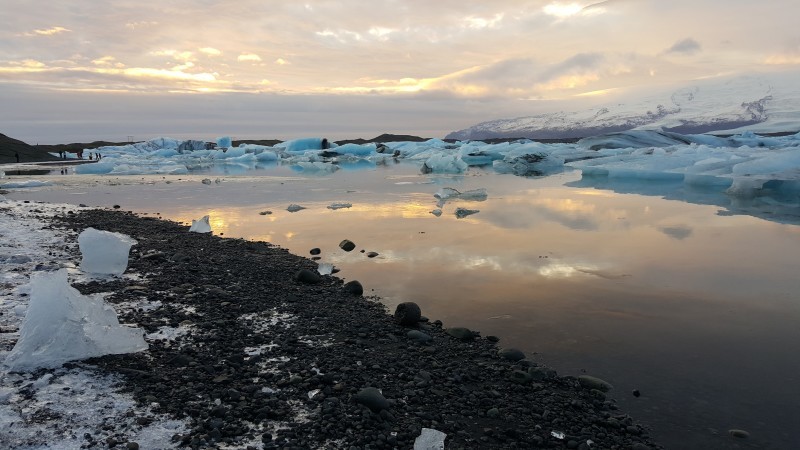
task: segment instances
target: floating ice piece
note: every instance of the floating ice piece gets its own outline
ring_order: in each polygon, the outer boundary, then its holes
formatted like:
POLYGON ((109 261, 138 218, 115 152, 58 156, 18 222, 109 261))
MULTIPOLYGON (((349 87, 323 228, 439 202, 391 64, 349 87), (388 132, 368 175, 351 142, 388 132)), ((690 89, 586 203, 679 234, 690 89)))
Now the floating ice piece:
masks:
POLYGON ((138 242, 132 238, 123 234, 87 228, 78 236, 79 247, 82 255, 81 270, 88 273, 120 275, 127 269, 130 247, 138 242))
POLYGON ((489 197, 485 188, 478 189, 461 192, 453 188, 445 187, 435 193, 434 197, 441 200, 457 199, 471 201, 484 201, 489 197))
POLYGON ((35 272, 31 277, 31 293, 29 307, 20 329, 20 338, 4 362, 11 370, 30 370, 42 367, 50 368, 57 367, 65 362, 110 354, 132 353, 148 349, 143 337, 143 330, 120 325, 115 311, 100 295, 84 296, 68 284, 66 268, 55 272, 35 272))
POLYGON ((455 212, 455 216, 459 219, 464 218, 470 215, 475 214, 479 212, 479 210, 472 210, 464 208, 457 208, 455 212))
POLYGON ((330 263, 319 263, 318 266, 317 270, 320 275, 330 275, 333 271, 334 265, 330 263))
POLYGON ((336 172, 339 168, 337 165, 329 163, 316 161, 317 162, 313 162, 301 161, 296 163, 293 167, 302 171, 331 172, 336 172))
POLYGON ((440 217, 442 214, 442 210, 437 208, 429 212, 432 214, 437 217, 440 217))
POLYGON ((51 186, 53 183, 44 181, 36 180, 25 180, 27 181, 12 182, 1 184, 0 188, 4 189, 19 188, 26 188, 46 186, 51 186))
POLYGON ((300 205, 295 204, 291 204, 287 207, 287 211, 292 212, 292 213, 295 212, 302 210, 307 208, 300 205))
POLYGON ((432 154, 423 164, 421 170, 422 173, 461 173, 467 170, 468 166, 458 155, 432 154))
POLYGON ((210 217, 207 215, 201 218, 196 220, 192 220, 192 224, 189 230, 191 232, 203 233, 207 233, 211 232, 211 227, 209 221, 210 217))
POLYGON ((329 209, 336 210, 340 209, 351 208, 352 204, 351 203, 341 202, 336 202, 326 207, 329 209))
POLYGON ((208 178, 206 178, 201 181, 201 183, 206 185, 210 185, 212 181, 208 178))
POLYGON ((422 428, 421 433, 415 440, 413 450, 444 450, 444 444, 447 434, 437 430, 428 428, 422 428))

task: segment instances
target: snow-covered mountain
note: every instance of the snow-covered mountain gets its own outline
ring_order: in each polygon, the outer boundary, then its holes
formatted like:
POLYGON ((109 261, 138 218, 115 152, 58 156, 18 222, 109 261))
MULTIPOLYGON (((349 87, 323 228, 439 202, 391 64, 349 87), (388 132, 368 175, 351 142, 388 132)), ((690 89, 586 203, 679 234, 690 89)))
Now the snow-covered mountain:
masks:
POLYGON ((749 130, 757 132, 795 132, 800 130, 800 84, 795 76, 768 74, 727 78, 717 78, 701 80, 685 86, 647 94, 631 100, 624 100, 582 110, 552 112, 517 118, 488 121, 448 134, 447 139, 471 140, 524 137, 538 139, 578 138, 635 129, 660 129, 681 133, 700 133, 749 130))

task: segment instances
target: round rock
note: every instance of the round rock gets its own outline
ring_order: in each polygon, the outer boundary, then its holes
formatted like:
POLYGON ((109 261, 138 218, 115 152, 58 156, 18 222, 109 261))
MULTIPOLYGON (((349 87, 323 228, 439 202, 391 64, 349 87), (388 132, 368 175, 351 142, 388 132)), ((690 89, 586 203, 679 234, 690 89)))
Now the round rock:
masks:
POLYGON ((319 248, 312 248, 309 253, 312 255, 319 255, 321 253, 321 249, 319 248))
POLYGON ((502 349, 498 352, 498 356, 504 359, 512 361, 519 361, 525 359, 525 354, 521 351, 515 348, 508 348, 506 349, 502 349))
POLYGON ((309 284, 313 284, 317 283, 321 280, 321 276, 316 272, 312 271, 308 269, 302 269, 296 273, 294 277, 294 280, 301 283, 309 284))
POLYGON ((389 401, 383 396, 379 390, 373 387, 368 387, 359 391, 353 398, 356 402, 368 407, 372 411, 377 413, 385 409, 389 409, 389 401))
POLYGON ((461 327, 454 327, 446 329, 447 334, 463 341, 468 341, 473 340, 475 336, 473 332, 467 328, 461 327))
POLYGON ((405 302, 399 304, 396 309, 394 315, 395 320, 402 326, 415 326, 420 321, 421 315, 420 307, 415 302, 405 302))
POLYGON ((344 240, 339 243, 339 247, 345 251, 349 252, 356 248, 356 244, 351 241, 347 239, 344 240))
POLYGON ((407 333, 407 337, 417 342, 428 342, 432 340, 431 336, 421 331, 417 330, 412 330, 407 333))
POLYGON ((581 375, 577 377, 577 378, 581 386, 587 389, 596 389, 603 392, 607 392, 614 387, 609 383, 599 378, 587 375, 581 375))
POLYGON ((727 432, 731 435, 731 436, 742 439, 749 438, 750 434, 750 433, 744 430, 738 429, 732 429, 727 432))
POLYGON ((343 289, 347 292, 354 295, 359 296, 363 295, 363 287, 359 281, 354 280, 344 284, 343 289))

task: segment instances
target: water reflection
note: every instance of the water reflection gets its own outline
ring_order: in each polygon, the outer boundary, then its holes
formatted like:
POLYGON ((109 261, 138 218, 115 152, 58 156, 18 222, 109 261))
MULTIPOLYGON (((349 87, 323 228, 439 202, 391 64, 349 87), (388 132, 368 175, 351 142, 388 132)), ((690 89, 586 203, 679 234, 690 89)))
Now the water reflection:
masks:
POLYGON ((719 215, 749 215, 781 223, 800 224, 800 191, 796 185, 778 181, 766 183, 758 196, 751 198, 729 196, 718 186, 706 186, 684 183, 683 178, 673 179, 641 180, 588 175, 583 175, 581 179, 566 184, 567 186, 582 188, 588 187, 622 193, 630 193, 655 196, 697 204, 714 205, 726 208, 719 215))

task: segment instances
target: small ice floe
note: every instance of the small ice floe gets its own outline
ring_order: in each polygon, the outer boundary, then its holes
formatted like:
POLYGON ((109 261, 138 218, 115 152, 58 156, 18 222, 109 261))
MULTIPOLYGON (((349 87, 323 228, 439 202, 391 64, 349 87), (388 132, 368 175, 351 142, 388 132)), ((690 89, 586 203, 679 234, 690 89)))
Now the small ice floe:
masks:
POLYGON ((326 207, 329 209, 334 210, 350 208, 352 207, 352 203, 340 202, 336 202, 326 207))
POLYGON ((318 266, 317 270, 320 275, 328 275, 332 274, 334 267, 334 265, 330 263, 319 263, 318 266))
POLYGON ((440 200, 444 200, 457 199, 469 201, 484 201, 489 197, 485 188, 478 189, 461 192, 453 188, 445 187, 438 190, 434 195, 434 197, 440 200))
POLYGON ((422 428, 421 433, 415 440, 413 450, 444 450, 444 444, 447 434, 437 430, 428 428, 422 428))
POLYGON ((440 217, 442 214, 442 210, 438 208, 431 211, 429 212, 433 215, 437 217, 440 217))
POLYGON ((27 188, 47 186, 51 186, 52 184, 51 182, 36 180, 25 180, 27 181, 11 182, 5 183, 0 186, 1 190, 2 189, 23 188, 27 188))
POLYGON ((203 233, 207 233, 211 232, 211 227, 209 221, 210 217, 207 215, 201 218, 196 220, 192 220, 192 224, 189 230, 191 232, 203 233))
POLYGON ((306 209, 306 208, 300 205, 294 204, 290 204, 287 208, 286 210, 289 212, 296 212, 301 210, 306 209))
POLYGON ((553 430, 552 432, 551 430, 551 436, 555 437, 557 439, 561 440, 565 439, 566 436, 564 432, 558 431, 553 430))
POLYGON ((78 236, 79 247, 82 255, 81 268, 84 272, 99 274, 122 275, 127 268, 130 248, 138 242, 132 238, 123 234, 87 228, 78 236))
POLYGON ((459 219, 461 219, 479 212, 479 210, 474 210, 463 208, 457 208, 455 212, 455 216, 459 219))
POLYGON ((143 337, 143 330, 120 325, 115 310, 99 295, 85 296, 69 285, 66 268, 53 272, 34 272, 31 277, 31 293, 29 306, 21 326, 19 339, 3 364, 15 370, 29 370, 43 367, 50 368, 57 367, 65 362, 110 354, 122 354, 146 350, 148 346, 143 337))
POLYGON ((201 181, 203 183, 201 184, 210 185, 212 183, 211 179, 207 178, 206 178, 201 181))

